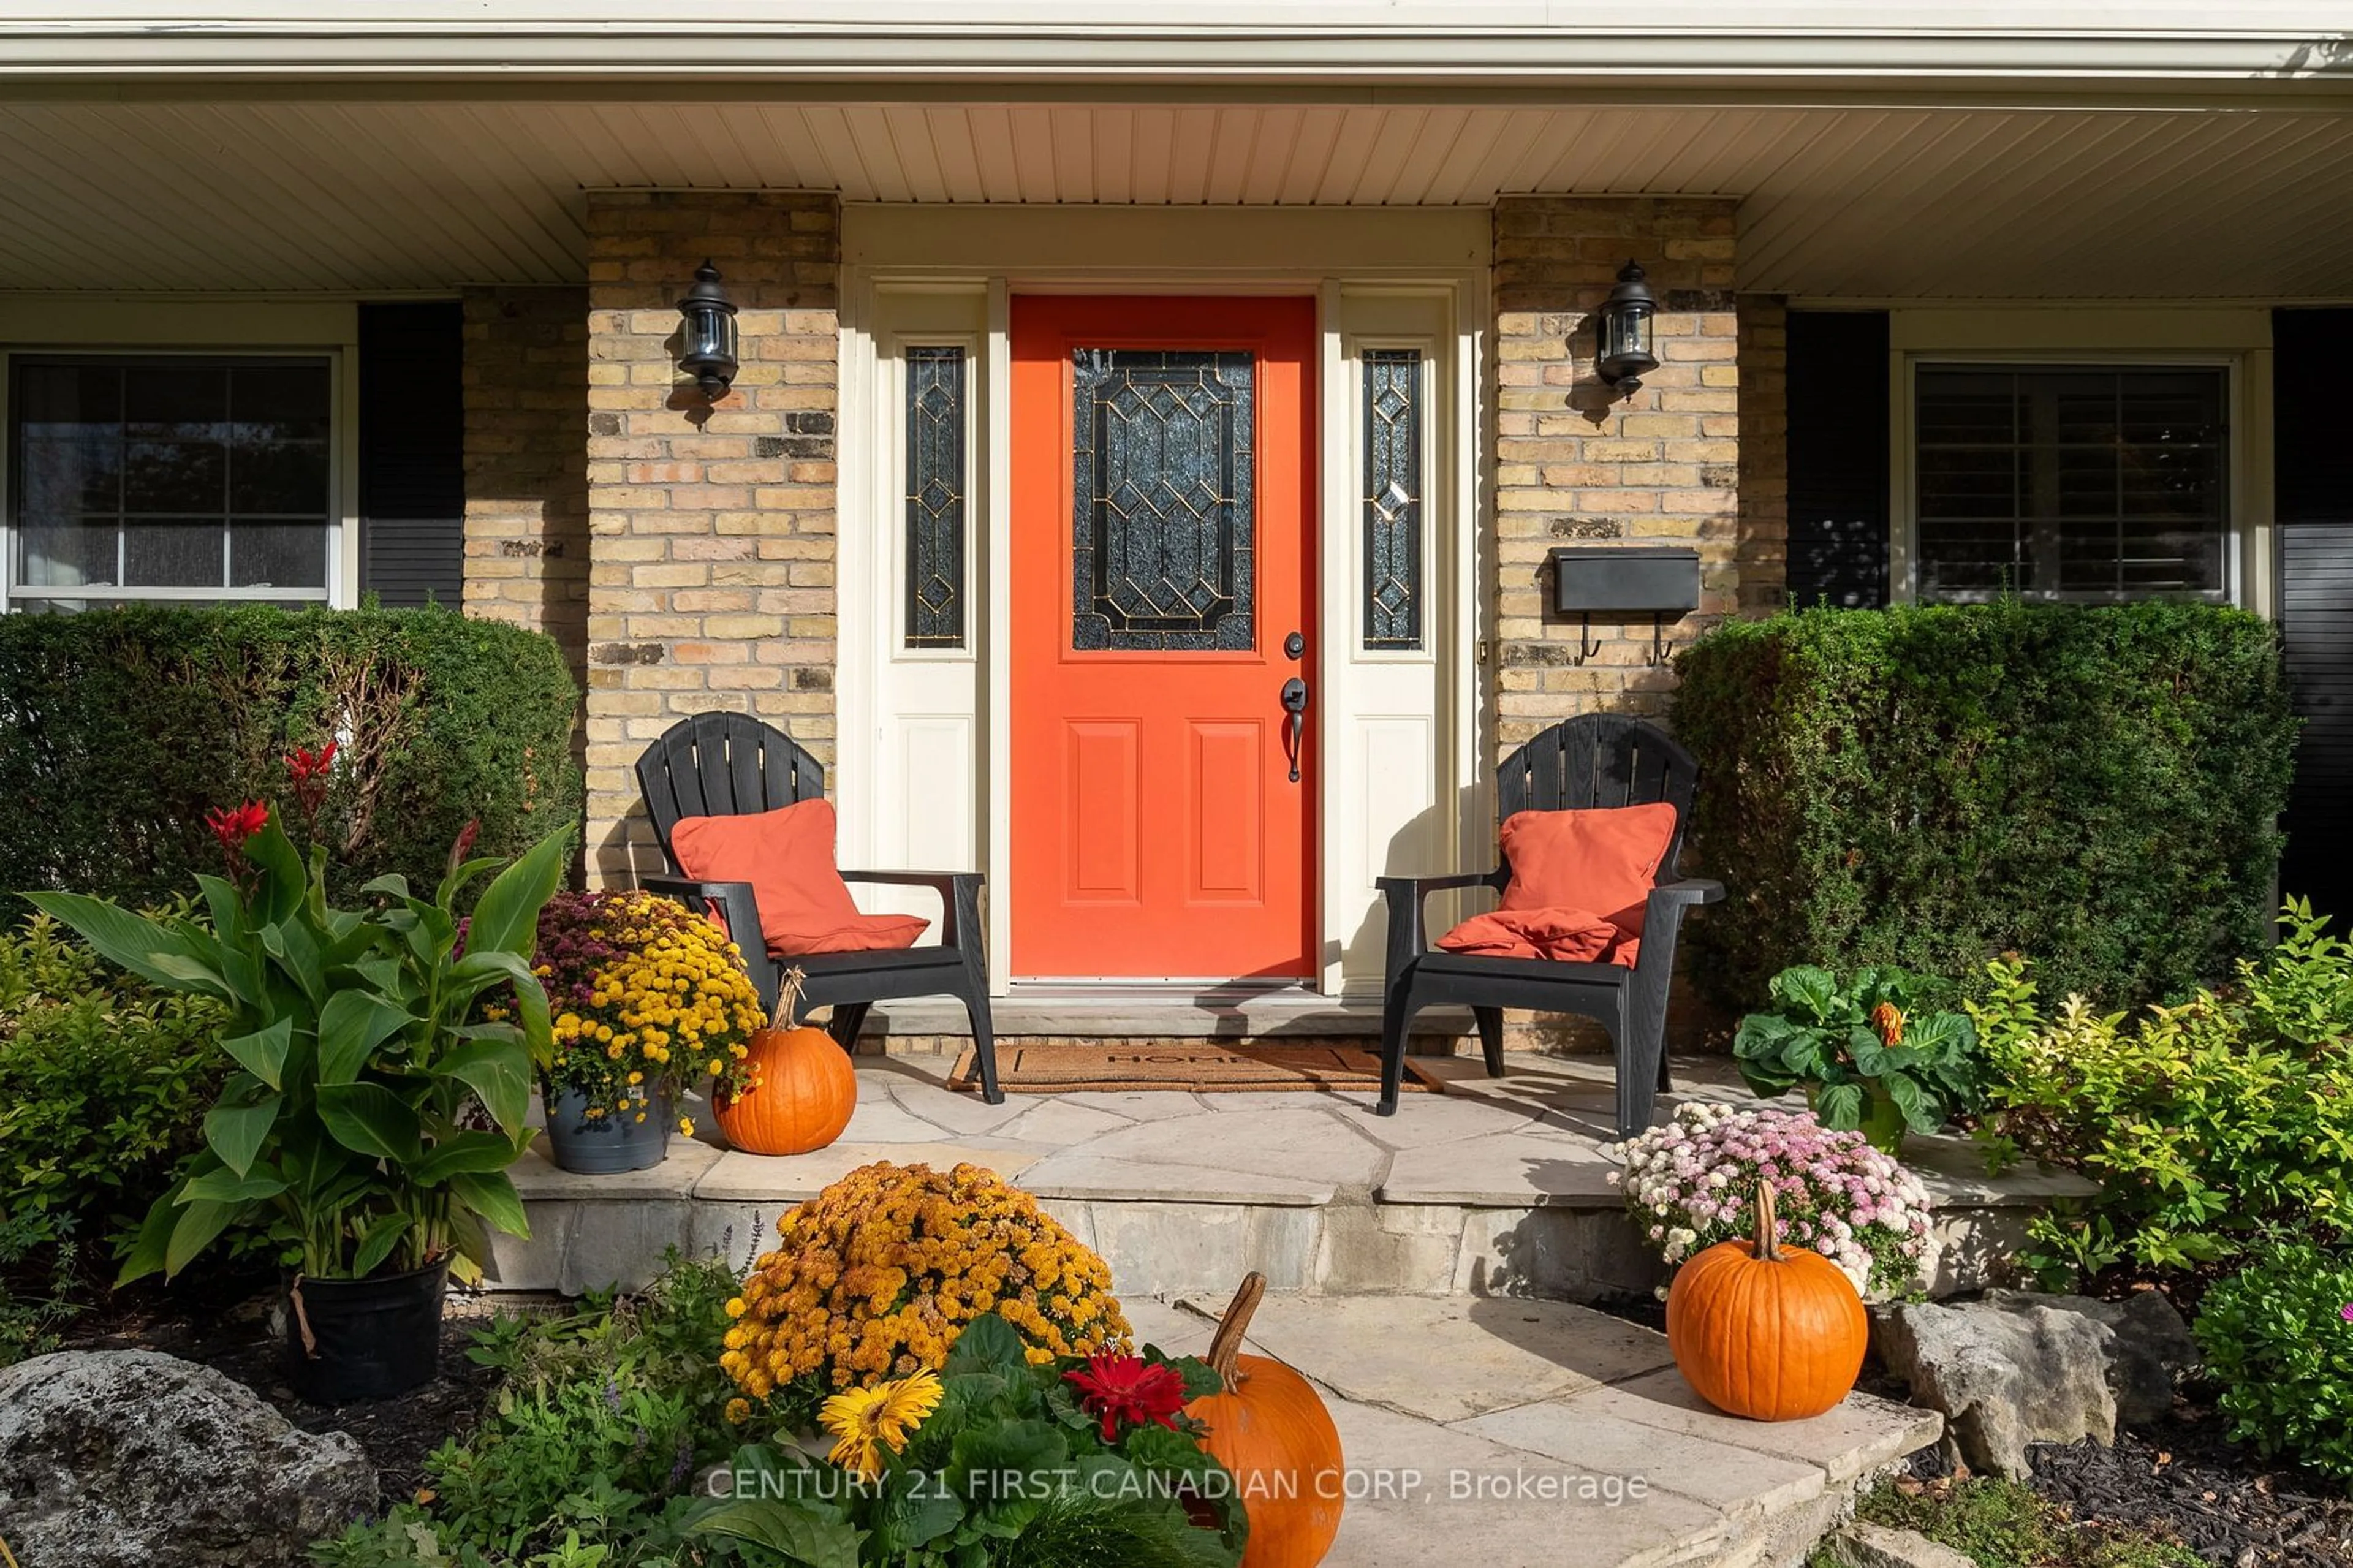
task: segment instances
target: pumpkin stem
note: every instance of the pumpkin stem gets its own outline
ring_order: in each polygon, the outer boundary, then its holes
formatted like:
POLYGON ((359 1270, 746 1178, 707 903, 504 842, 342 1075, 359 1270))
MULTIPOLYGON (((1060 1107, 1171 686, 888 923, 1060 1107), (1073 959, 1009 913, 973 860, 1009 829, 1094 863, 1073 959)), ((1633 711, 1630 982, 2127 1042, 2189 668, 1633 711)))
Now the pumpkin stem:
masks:
POLYGON ((1206 1358, 1229 1393, 1235 1383, 1235 1364, 1250 1322, 1265 1292, 1266 1281, 1262 1273, 1254 1270, 1246 1275, 1220 1322, 1206 1358))
POLYGON ((796 1026, 802 993, 807 981, 806 970, 796 964, 787 970, 782 979, 777 1004, 772 1020, 772 1026, 787 1029, 796 1026))
POLYGON ((1757 1188, 1755 1207, 1754 1257, 1764 1261, 1778 1262, 1783 1259, 1778 1244, 1778 1225, 1772 1183, 1760 1179, 1757 1188))

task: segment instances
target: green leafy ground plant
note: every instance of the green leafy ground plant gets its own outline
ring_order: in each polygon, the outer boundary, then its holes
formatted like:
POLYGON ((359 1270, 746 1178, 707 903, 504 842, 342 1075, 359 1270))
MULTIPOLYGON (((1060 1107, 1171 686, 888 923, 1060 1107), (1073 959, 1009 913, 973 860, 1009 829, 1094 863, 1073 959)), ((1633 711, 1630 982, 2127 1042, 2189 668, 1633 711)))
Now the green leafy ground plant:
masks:
POLYGON ((171 992, 113 971, 59 923, 37 913, 0 936, 0 1224, 18 1224, 26 1237, 54 1239, 71 1234, 101 1261, 111 1236, 135 1226, 183 1159, 198 1146, 200 1120, 232 1065, 216 1041, 228 1011, 213 998, 171 992))
POLYGON ((2119 1260, 2172 1269, 2219 1263, 2272 1232, 2330 1242, 2353 1228, 2353 952, 2300 901, 2284 910, 2282 941, 2261 963, 2242 962, 2233 985, 2135 1015, 2096 1012, 2078 996, 2046 1014, 2026 962, 2008 957, 1989 965, 1986 998, 1970 1005, 1993 1072, 1990 1130, 2003 1148, 2083 1172, 2102 1184, 2096 1199, 2036 1219, 2034 1262, 2054 1288, 2083 1268, 2119 1260))
POLYGON ((2233 1419, 2232 1437, 2253 1443, 2265 1458, 2284 1458, 2344 1483, 2353 1483, 2353 1256, 2295 1241, 2263 1247, 2206 1293, 2194 1329, 2209 1373, 2224 1385, 2218 1407, 2233 1419))

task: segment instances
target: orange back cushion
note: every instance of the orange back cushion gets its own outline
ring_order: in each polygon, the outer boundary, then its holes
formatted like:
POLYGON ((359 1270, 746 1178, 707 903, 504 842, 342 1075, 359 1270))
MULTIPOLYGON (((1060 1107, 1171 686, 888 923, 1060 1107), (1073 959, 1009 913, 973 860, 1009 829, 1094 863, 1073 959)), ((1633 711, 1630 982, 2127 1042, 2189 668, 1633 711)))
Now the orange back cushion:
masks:
POLYGON ((1617 808, 1517 812, 1501 828, 1501 847, 1514 874, 1501 901, 1502 909, 1574 909, 1593 910, 1630 935, 1641 934, 1647 899, 1676 829, 1675 807, 1664 802, 1617 808))
POLYGON ((671 850, 683 874, 697 880, 749 882, 753 886, 767 949, 782 956, 911 947, 931 922, 918 916, 863 915, 857 908, 835 861, 836 816, 829 802, 817 798, 764 813, 681 818, 671 830, 671 850))

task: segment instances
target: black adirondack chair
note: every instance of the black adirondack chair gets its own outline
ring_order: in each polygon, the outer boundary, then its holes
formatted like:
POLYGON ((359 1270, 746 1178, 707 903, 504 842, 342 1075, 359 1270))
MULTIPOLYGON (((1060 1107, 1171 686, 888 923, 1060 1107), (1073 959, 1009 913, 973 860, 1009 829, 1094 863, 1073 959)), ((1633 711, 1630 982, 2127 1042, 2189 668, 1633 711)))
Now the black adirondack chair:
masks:
POLYGON ((1409 1025, 1419 1010, 1435 1005, 1468 1005, 1476 1019, 1489 1076, 1503 1076, 1502 1009, 1506 1006, 1593 1016, 1609 1031, 1616 1055, 1618 1133, 1630 1138, 1651 1126, 1655 1093, 1669 1087, 1663 1036, 1676 938, 1685 909, 1724 897, 1720 882, 1683 879, 1678 867, 1695 788, 1695 764, 1689 752, 1656 725, 1620 715, 1585 715, 1546 730, 1505 759, 1498 782, 1499 817, 1523 811, 1621 806, 1666 801, 1676 808, 1676 827, 1648 902, 1636 966, 1459 954, 1430 947, 1425 929, 1425 900, 1434 891, 1487 886, 1502 891, 1512 879, 1507 860, 1493 871, 1437 877, 1378 879, 1388 907, 1380 1115, 1396 1112, 1409 1025))
POLYGON ((802 955, 778 961, 765 950, 754 889, 747 881, 699 881, 684 878, 671 847, 672 829, 682 817, 759 813, 824 796, 824 769, 803 748, 772 727, 741 714, 710 713, 679 721, 646 751, 637 763, 638 777, 672 876, 644 878, 646 889, 681 898, 697 910, 716 905, 737 941, 765 1005, 775 1011, 785 969, 797 965, 805 973, 799 1012, 831 1005, 830 1034, 850 1051, 873 1002, 944 994, 961 999, 970 1020, 985 1100, 1000 1104, 979 900, 984 879, 980 873, 843 870, 846 881, 932 888, 944 904, 940 943, 897 950, 802 955))

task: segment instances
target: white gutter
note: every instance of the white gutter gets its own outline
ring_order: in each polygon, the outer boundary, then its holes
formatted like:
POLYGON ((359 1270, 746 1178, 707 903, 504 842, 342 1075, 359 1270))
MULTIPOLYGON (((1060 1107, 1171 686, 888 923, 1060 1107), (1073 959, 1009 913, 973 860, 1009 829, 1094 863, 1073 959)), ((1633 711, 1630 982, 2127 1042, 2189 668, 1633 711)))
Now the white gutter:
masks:
POLYGON ((38 5, 0 0, 0 81, 19 87, 311 79, 517 83, 568 80, 881 82, 942 85, 1070 82, 1531 87, 1597 85, 2068 83, 2260 89, 2266 97, 2353 90, 2353 6, 2309 4, 2228 10, 2210 4, 1989 5, 1652 4, 1634 7, 1641 26, 1594 26, 1592 4, 1315 0, 1186 6, 1096 4, 833 5, 723 0, 686 6, 507 0, 402 5, 340 0, 248 4, 226 18, 190 5, 38 5))

